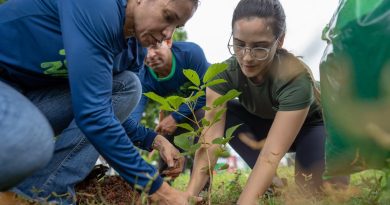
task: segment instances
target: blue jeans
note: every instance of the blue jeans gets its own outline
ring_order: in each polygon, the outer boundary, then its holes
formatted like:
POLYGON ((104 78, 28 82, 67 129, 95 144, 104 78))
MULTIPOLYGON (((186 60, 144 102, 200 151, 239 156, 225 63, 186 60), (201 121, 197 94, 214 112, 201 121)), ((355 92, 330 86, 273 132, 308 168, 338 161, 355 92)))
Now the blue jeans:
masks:
POLYGON ((18 184, 25 178, 46 165, 52 157, 54 146, 54 134, 48 122, 41 112, 25 97, 12 87, 2 82, 2 79, 0 78, 0 161, 0 191, 5 191, 18 184))
MULTIPOLYGON (((326 132, 323 123, 309 124, 305 123, 288 151, 296 153, 295 176, 295 180, 297 184, 303 187, 307 187, 313 190, 319 190, 323 182, 322 176, 325 166, 325 146, 326 132), (306 176, 312 176, 309 181, 306 176)), ((229 143, 232 147, 244 160, 252 169, 254 167, 261 150, 254 150, 243 142, 237 137, 239 133, 251 133, 257 142, 258 141, 265 139, 274 121, 270 119, 263 119, 249 112, 236 100, 232 100, 227 103, 225 130, 228 128, 238 124, 243 124, 233 134, 235 137, 229 143)), ((336 177, 330 182, 341 184, 348 184, 350 178, 342 176, 343 177, 336 177)))
MULTIPOLYGON (((70 93, 68 85, 61 85, 55 87, 31 90, 26 90, 25 95, 35 106, 39 108, 49 121, 57 137, 55 144, 54 155, 48 165, 25 180, 14 189, 15 192, 34 199, 47 198, 51 201, 55 201, 61 204, 72 204, 75 200, 75 195, 74 186, 85 178, 90 172, 94 166, 98 158, 99 154, 83 134, 77 126, 73 118, 70 93)), ((112 104, 116 116, 121 122, 125 120, 138 102, 141 96, 142 89, 138 77, 133 73, 129 71, 125 71, 113 76, 112 104)))

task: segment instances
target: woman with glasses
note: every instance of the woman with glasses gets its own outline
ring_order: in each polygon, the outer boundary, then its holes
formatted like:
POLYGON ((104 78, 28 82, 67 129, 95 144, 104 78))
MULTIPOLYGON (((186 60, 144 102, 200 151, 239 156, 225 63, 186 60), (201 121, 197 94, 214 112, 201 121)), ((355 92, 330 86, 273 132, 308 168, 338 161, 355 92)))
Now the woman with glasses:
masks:
MULTIPOLYGON (((323 182, 321 176, 324 170, 324 145, 326 136, 318 98, 320 93, 315 86, 310 70, 300 59, 282 48, 286 30, 285 15, 280 2, 276 0, 241 0, 235 9, 232 21, 232 33, 228 45, 232 57, 226 61, 228 68, 216 77, 226 80, 227 82, 207 88, 206 105, 211 106, 213 101, 230 90, 235 89, 241 92, 238 100, 232 100, 225 104, 226 112, 218 123, 211 127, 205 134, 205 141, 210 143, 216 138, 224 135, 224 131, 228 128, 238 124, 242 124, 234 133, 234 138, 229 142, 232 147, 246 162, 253 169, 238 201, 239 204, 257 204, 258 197, 263 195, 272 182, 280 161, 285 154, 290 151, 296 152, 295 176, 296 184, 316 192, 323 182)), ((207 181, 208 175, 202 168, 208 166, 207 148, 211 154, 217 149, 219 145, 211 145, 200 148, 196 153, 193 174, 187 190, 191 195, 197 195, 207 181)), ((211 120, 218 110, 206 111, 206 119, 211 120)), ((214 165, 217 159, 210 154, 211 161, 214 165)))

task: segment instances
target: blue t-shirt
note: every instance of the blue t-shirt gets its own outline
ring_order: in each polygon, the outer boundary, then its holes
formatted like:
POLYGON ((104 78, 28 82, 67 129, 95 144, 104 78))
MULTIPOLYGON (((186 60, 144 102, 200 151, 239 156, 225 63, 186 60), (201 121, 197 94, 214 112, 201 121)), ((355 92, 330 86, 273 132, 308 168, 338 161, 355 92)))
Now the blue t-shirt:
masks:
MULTIPOLYGON (((154 192, 161 186, 162 182, 155 169, 143 160, 129 138, 124 129, 114 115, 112 107, 112 79, 113 73, 122 71, 121 69, 138 68, 142 66, 144 55, 135 52, 143 53, 141 46, 133 38, 126 42, 123 30, 127 0, 19 0, 10 0, 0 6, 0 67, 5 68, 12 79, 16 82, 29 87, 52 86, 69 82, 75 119, 78 126, 103 157, 107 160, 124 179, 138 187, 146 187, 151 177, 156 178, 151 186, 150 193, 154 192), (129 67, 123 68, 114 66, 114 62, 119 66, 124 60, 129 67)), ((149 144, 144 146, 148 147, 154 139, 148 139, 149 144)))
MULTIPOLYGON (((172 70, 169 78, 157 79, 154 76, 150 68, 140 69, 139 76, 143 89, 142 93, 153 92, 164 97, 176 94, 182 95, 187 97, 189 94, 187 90, 184 90, 186 84, 190 84, 190 81, 183 75, 183 69, 193 69, 199 76, 202 79, 207 69, 210 65, 207 60, 202 49, 197 44, 189 42, 174 42, 171 49, 175 63, 175 67, 172 70)), ((130 117, 139 122, 141 118, 148 100, 148 98, 143 95, 139 103, 135 109, 131 114, 130 117)), ((184 119, 183 115, 188 116, 192 113, 187 105, 183 104, 179 109, 178 112, 172 113, 173 118, 179 123, 184 119)), ((205 96, 199 98, 195 107, 196 111, 205 105, 205 96)))

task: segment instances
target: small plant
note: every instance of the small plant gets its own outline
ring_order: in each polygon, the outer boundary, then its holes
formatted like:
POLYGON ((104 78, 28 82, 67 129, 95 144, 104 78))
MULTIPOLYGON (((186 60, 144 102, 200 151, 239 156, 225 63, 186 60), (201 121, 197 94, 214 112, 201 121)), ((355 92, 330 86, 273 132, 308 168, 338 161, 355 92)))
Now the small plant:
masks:
MULTIPOLYGON (((211 121, 204 119, 197 119, 195 115, 195 107, 200 97, 205 96, 207 87, 227 82, 223 79, 215 79, 216 76, 227 68, 227 64, 219 63, 210 65, 202 80, 194 70, 184 68, 183 73, 189 80, 193 84, 187 88, 192 91, 188 97, 182 97, 174 95, 166 98, 160 96, 153 92, 144 93, 144 95, 160 104, 159 110, 179 113, 185 118, 195 124, 195 128, 187 123, 181 123, 176 126, 183 128, 188 131, 174 137, 174 144, 185 151, 182 155, 192 155, 204 144, 211 145, 205 141, 204 136, 210 128, 218 122, 226 111, 226 108, 221 108, 221 106, 228 101, 237 97, 241 94, 237 90, 233 89, 218 98, 212 103, 212 107, 205 106, 200 109, 207 111, 217 109, 215 116, 211 121), (186 116, 177 111, 182 104, 186 104, 191 110, 192 116, 186 116), (199 139, 197 143, 193 142, 197 136, 199 139)), ((233 138, 233 132, 241 125, 236 125, 227 129, 224 136, 220 136, 212 141, 212 144, 221 145, 214 154, 217 157, 228 157, 229 153, 226 147, 227 143, 233 138)), ((212 180, 212 175, 213 167, 210 161, 210 153, 206 150, 208 158, 209 166, 202 168, 208 172, 210 177, 210 183, 212 180)), ((219 168, 220 171, 228 168, 227 163, 219 168)), ((208 191, 210 200, 211 196, 212 182, 211 183, 208 191)))

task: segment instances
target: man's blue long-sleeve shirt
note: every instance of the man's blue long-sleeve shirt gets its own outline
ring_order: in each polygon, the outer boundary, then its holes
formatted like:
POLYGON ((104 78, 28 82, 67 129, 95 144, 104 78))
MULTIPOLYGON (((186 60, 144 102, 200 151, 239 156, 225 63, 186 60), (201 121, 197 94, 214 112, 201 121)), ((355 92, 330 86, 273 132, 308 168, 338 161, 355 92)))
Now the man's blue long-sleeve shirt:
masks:
MULTIPOLYGON (((186 84, 191 82, 183 75, 183 69, 193 69, 199 76, 202 79, 207 69, 210 65, 207 60, 202 49, 197 44, 190 42, 174 42, 171 49, 175 62, 176 67, 172 69, 172 77, 164 80, 157 80, 153 75, 151 69, 145 67, 145 69, 140 69, 139 76, 143 89, 142 93, 153 92, 161 96, 166 97, 175 94, 181 94, 187 96, 190 94, 181 88, 186 84)), ((145 109, 145 107, 148 101, 147 97, 143 95, 139 103, 129 117, 138 122, 139 122, 145 109)), ((179 107, 178 113, 176 112, 172 113, 172 117, 179 123, 187 116, 191 116, 191 109, 186 105, 184 104, 179 107)), ((198 100, 194 110, 198 110, 205 105, 205 97, 201 96, 198 100)))
MULTIPOLYGON (((173 94, 179 94, 188 96, 187 90, 180 90, 185 84, 191 82, 183 75, 183 69, 193 69, 199 76, 202 79, 207 69, 210 65, 207 60, 202 49, 197 44, 190 42, 174 42, 171 49, 175 66, 172 70, 169 78, 164 78, 164 80, 157 80, 151 72, 150 68, 146 67, 140 70, 138 74, 143 88, 142 92, 146 93, 151 91, 162 96, 166 97, 173 94)), ((150 150, 150 146, 157 134, 152 130, 144 127, 140 122, 148 100, 146 96, 142 95, 140 101, 127 120, 122 124, 131 139, 137 146, 146 150, 150 150)), ((176 122, 180 122, 184 119, 183 115, 187 116, 191 116, 191 109, 186 105, 184 104, 179 107, 178 113, 171 113, 176 122)), ((198 100, 195 106, 196 111, 205 105, 205 96, 201 96, 198 100)))
POLYGON ((142 50, 137 42, 128 47, 123 34, 123 27, 125 19, 126 0, 93 0, 10 0, 0 6, 0 66, 5 69, 14 81, 30 88, 43 86, 47 87, 65 83, 70 84, 72 104, 77 125, 99 152, 122 177, 128 182, 145 188, 151 178, 156 176, 149 193, 155 192, 162 185, 162 179, 157 174, 156 169, 143 160, 133 145, 119 121, 115 118, 112 106, 112 77, 114 72, 120 72, 122 68, 114 69, 114 62, 124 60, 129 61, 132 68, 140 66, 136 64, 142 62, 144 56, 134 53, 124 58, 117 58, 119 54, 135 45, 137 52, 142 50))

